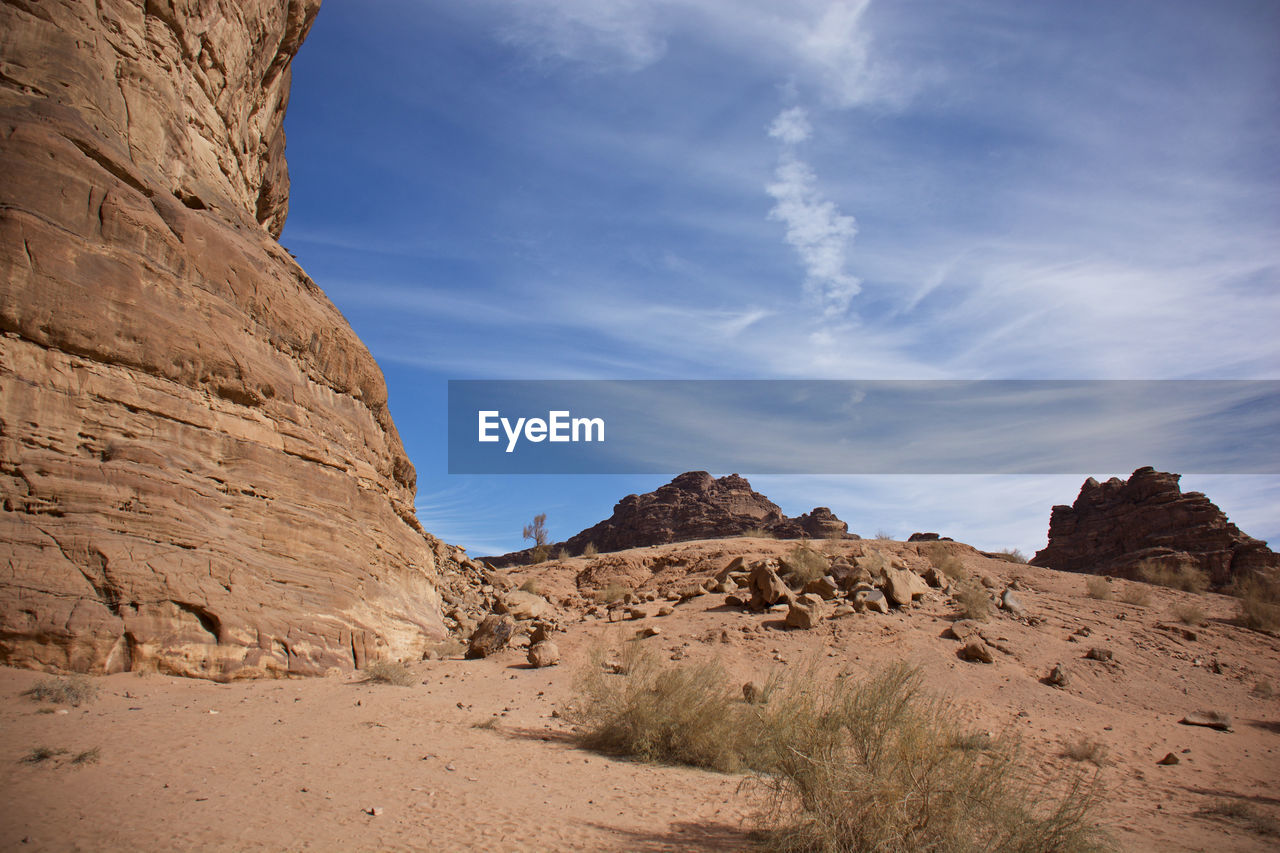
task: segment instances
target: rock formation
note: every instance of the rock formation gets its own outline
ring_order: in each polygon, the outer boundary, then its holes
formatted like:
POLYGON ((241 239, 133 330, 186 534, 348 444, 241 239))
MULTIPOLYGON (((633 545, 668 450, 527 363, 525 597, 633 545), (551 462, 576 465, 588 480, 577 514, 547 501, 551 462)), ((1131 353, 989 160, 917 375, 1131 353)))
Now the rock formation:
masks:
POLYGON ((95 672, 146 669, 213 678, 322 672, 384 657, 407 658, 444 635, 435 583, 438 571, 464 556, 422 532, 414 514, 415 474, 388 413, 383 375, 340 313, 276 241, 289 205, 282 122, 290 85, 290 64, 318 10, 319 0, 0 1, 0 548, 0 663, 95 672))
MULTIPOLYGON (((562 548, 577 556, 590 544, 602 552, 691 540, 742 536, 754 531, 778 538, 858 538, 847 533, 847 525, 824 506, 795 518, 788 518, 775 503, 752 489, 747 479, 734 474, 716 479, 705 471, 683 473, 655 491, 641 495, 629 495, 617 503, 611 517, 550 548, 553 554, 562 548)), ((524 564, 531 560, 531 549, 488 559, 495 566, 524 564)))
POLYGON ((1059 570, 1135 577, 1144 564, 1176 569, 1190 567, 1206 571, 1213 586, 1222 587, 1241 574, 1280 567, 1280 556, 1266 547, 1266 543, 1243 534, 1202 492, 1181 492, 1178 474, 1165 473, 1146 467, 1136 470, 1126 482, 1114 477, 1103 484, 1092 478, 1087 479, 1073 505, 1052 507, 1047 547, 1037 553, 1030 563, 1059 570))

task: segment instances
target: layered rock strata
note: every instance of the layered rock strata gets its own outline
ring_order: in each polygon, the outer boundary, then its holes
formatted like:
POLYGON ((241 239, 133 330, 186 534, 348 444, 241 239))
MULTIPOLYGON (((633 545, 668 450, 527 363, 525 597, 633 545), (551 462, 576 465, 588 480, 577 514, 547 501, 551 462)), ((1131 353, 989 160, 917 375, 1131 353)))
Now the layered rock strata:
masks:
POLYGON ((1136 470, 1126 482, 1115 477, 1103 483, 1087 478, 1072 506, 1059 505, 1052 508, 1047 547, 1037 553, 1030 563, 1059 570, 1136 577, 1153 567, 1176 571, 1188 567, 1206 572, 1213 587, 1225 587, 1236 578, 1254 572, 1280 568, 1280 556, 1266 547, 1266 543, 1244 534, 1202 492, 1181 492, 1179 475, 1146 467, 1136 470))
POLYGON ((145 669, 212 678, 320 673, 377 658, 414 656, 443 635, 436 575, 466 557, 422 532, 414 514, 415 475, 388 412, 383 375, 343 317, 276 241, 289 205, 282 124, 293 58, 318 10, 319 0, 0 1, 0 555, 0 663, 97 672, 145 669))

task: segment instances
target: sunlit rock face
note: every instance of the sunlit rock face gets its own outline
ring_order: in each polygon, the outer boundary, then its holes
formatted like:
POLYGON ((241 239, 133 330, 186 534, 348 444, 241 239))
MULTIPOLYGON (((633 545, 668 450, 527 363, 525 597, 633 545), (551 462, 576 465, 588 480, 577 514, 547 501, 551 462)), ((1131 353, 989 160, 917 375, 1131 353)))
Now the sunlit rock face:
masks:
POLYGON ((389 415, 382 373, 340 313, 276 241, 289 206, 282 123, 290 86, 290 63, 319 9, 319 0, 61 0, 0 0, 0 590, 0 663, 95 672, 149 668, 212 679, 317 672, 360 665, 366 658, 411 657, 444 635, 435 580, 463 555, 421 531, 414 514, 415 474, 389 415))

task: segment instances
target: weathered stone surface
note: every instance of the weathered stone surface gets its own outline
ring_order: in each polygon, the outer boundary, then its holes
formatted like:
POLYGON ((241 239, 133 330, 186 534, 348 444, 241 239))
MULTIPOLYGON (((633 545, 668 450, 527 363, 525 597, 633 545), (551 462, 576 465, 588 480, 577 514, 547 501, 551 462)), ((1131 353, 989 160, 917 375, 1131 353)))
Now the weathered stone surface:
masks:
POLYGON ((981 638, 975 637, 965 642, 958 654, 963 660, 991 664, 995 661, 993 652, 981 638))
POLYGON ((793 595, 771 566, 766 563, 762 562, 756 564, 752 570, 749 578, 748 589, 752 592, 749 606, 753 609, 758 609, 780 603, 788 603, 793 595))
POLYGON ((1016 618, 1021 618, 1025 616, 1025 609, 1020 601, 1015 595, 1012 589, 1006 588, 1002 594, 1000 600, 1000 608, 1006 611, 1016 618))
POLYGON ((892 604, 902 606, 909 604, 912 600, 928 593, 929 588, 922 579, 913 572, 903 569, 888 568, 883 570, 880 587, 892 604))
POLYGON ((516 589, 505 594, 500 601, 500 611, 510 615, 513 619, 520 620, 542 619, 553 615, 554 607, 542 596, 523 590, 516 589))
POLYGON ((534 668, 542 668, 559 664, 560 660, 560 652, 557 645, 550 641, 542 641, 531 645, 527 655, 527 660, 534 668))
POLYGON ((1211 710, 1199 710, 1187 714, 1179 723, 1187 725, 1203 726, 1223 731, 1232 731, 1230 714, 1211 710))
POLYGON ((1103 484, 1089 477, 1072 506, 1055 506, 1051 514, 1048 545, 1030 561, 1035 565, 1067 571, 1099 573, 1133 578, 1144 563, 1174 569, 1185 566, 1206 571, 1214 587, 1223 587, 1240 575, 1280 568, 1280 556, 1266 547, 1266 543, 1243 534, 1204 494, 1180 491, 1180 476, 1146 467, 1136 470, 1126 482, 1114 477, 1103 484))
POLYGON ((885 614, 889 614, 889 603, 884 593, 875 589, 857 590, 854 599, 855 605, 867 610, 879 612, 885 614))
POLYGON ((1057 687, 1064 688, 1069 685, 1070 678, 1066 668, 1060 663, 1055 665, 1048 675, 1045 679, 1045 683, 1057 687))
MULTIPOLYGON (((753 490, 747 480, 735 474, 716 479, 706 472, 686 472, 650 494, 627 496, 617 503, 611 517, 551 547, 579 555, 590 543, 603 552, 700 539, 735 537, 757 528, 776 538, 858 538, 847 534, 847 525, 822 506, 796 518, 788 518, 775 503, 753 490)), ((530 550, 526 550, 486 559, 495 567, 529 563, 530 550)))
POLYGON ((0 510, 0 663, 98 672, 147 669, 220 679, 269 674, 317 674, 374 660, 415 658, 445 634, 436 587, 438 573, 466 558, 422 532, 412 510, 416 478, 388 413, 383 375, 339 312, 274 239, 283 224, 289 198, 282 125, 293 57, 319 8, 317 0, 175 0, 163 3, 0 0, 0 510))
POLYGON ((810 593, 818 595, 825 600, 831 600, 837 597, 840 589, 834 578, 830 576, 826 576, 816 579, 805 585, 802 591, 805 593, 810 593))
POLYGON ((466 655, 467 659, 483 659, 504 649, 509 643, 515 631, 515 625, 509 617, 497 614, 490 614, 480 624, 469 640, 469 647, 466 655))
POLYGON ((822 597, 814 594, 803 594, 796 598, 789 607, 785 620, 786 626, 802 629, 810 629, 814 627, 822 620, 824 605, 822 597))

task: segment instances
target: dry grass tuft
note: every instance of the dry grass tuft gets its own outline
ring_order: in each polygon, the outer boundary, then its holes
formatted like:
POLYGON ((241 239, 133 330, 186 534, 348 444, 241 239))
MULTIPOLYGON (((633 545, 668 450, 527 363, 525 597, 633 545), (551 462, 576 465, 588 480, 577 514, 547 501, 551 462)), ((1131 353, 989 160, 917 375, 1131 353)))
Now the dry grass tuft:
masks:
POLYGON ((93 701, 97 695, 97 687, 84 675, 72 675, 64 677, 53 677, 40 682, 23 694, 37 701, 45 701, 61 704, 68 704, 76 707, 93 701))
POLYGON ((1137 567, 1137 576, 1146 582, 1170 588, 1197 593, 1204 593, 1210 585, 1208 573, 1192 566, 1182 565, 1173 567, 1154 561, 1145 561, 1137 567))
POLYGON ((1263 679, 1259 679, 1251 687, 1251 694, 1259 698, 1266 699, 1274 699, 1277 694, 1270 681, 1263 679))
POLYGON ((1090 739, 1084 736, 1080 736, 1074 739, 1065 741, 1061 755, 1072 760, 1080 762, 1089 762, 1099 767, 1103 766, 1106 762, 1107 750, 1106 746, 1099 742, 1090 739))
POLYGON ((1239 599, 1239 620, 1242 625, 1251 629, 1271 632, 1280 631, 1280 581, 1275 579, 1252 576, 1237 584, 1233 592, 1239 599))
POLYGON ((39 746, 31 749, 29 753, 21 759, 24 763, 39 764, 52 759, 67 752, 65 749, 53 748, 45 746, 39 746))
POLYGON ((1260 813, 1251 805, 1242 801, 1221 799, 1202 809, 1198 814, 1206 816, 1220 817, 1241 825, 1253 833, 1266 837, 1280 838, 1280 821, 1260 813))
POLYGON ((1099 575, 1092 575, 1086 578, 1086 589, 1088 597, 1100 600, 1111 600, 1113 596, 1112 586, 1107 577, 1099 575))
POLYGON ((1013 563, 1024 564, 1028 563, 1028 558, 1016 547, 1011 549, 1002 549, 992 554, 997 558, 1013 563))
POLYGON ((899 665, 865 681, 828 677, 811 666, 778 683, 767 703, 749 705, 734 696, 724 671, 715 663, 674 667, 660 662, 648 646, 631 642, 623 652, 622 675, 607 673, 598 660, 581 677, 574 715, 583 745, 609 753, 724 770, 754 769, 752 781, 770 796, 759 839, 770 849, 792 851, 899 851, 930 850, 1088 851, 1108 849, 1104 835, 1094 826, 1093 814, 1100 801, 1096 779, 1074 774, 1049 785, 1035 784, 1018 763, 1019 747, 1011 738, 969 734, 958 728, 942 703, 922 693, 918 671, 899 665))
POLYGON ((101 752, 100 747, 94 747, 90 749, 80 752, 71 759, 71 764, 79 766, 96 763, 100 760, 101 752))
POLYGON ((610 604, 621 601, 631 592, 630 588, 616 581, 610 581, 603 587, 597 590, 595 594, 597 601, 608 604, 610 604))
POLYGON ((1121 601, 1133 605, 1140 607, 1146 607, 1151 603, 1152 597, 1150 591, 1140 584, 1136 583, 1128 583, 1125 587, 1121 595, 1121 601))
POLYGON ((954 587, 952 593, 952 599, 958 606, 960 614, 963 618, 984 621, 989 619, 993 610, 993 605, 990 594, 980 584, 972 582, 965 582, 954 587))
POLYGON ((958 558, 945 546, 934 542, 922 552, 934 567, 952 580, 959 580, 967 577, 967 572, 958 558))
POLYGON ((784 577, 791 581, 792 586, 803 585, 822 577, 830 570, 830 563, 828 558, 813 548, 808 542, 804 541, 794 546, 781 560, 784 577))
POLYGON ((525 592, 537 595, 540 594, 540 586, 538 580, 535 578, 528 578, 520 585, 519 590, 525 592))
POLYGON ((582 556, 586 558, 593 558, 597 556, 599 552, 597 546, 593 543, 589 542, 583 549, 582 556))
POLYGON ((368 665, 362 670, 365 682, 387 684, 405 687, 411 686, 417 683, 417 677, 404 663, 380 661, 368 665))
POLYGON ((1206 622, 1207 616, 1204 610, 1197 604, 1193 602, 1177 602, 1170 608, 1173 617, 1184 624, 1191 626, 1200 626, 1206 622))
POLYGON ((743 531, 741 535, 748 538, 758 538, 771 539, 775 538, 774 534, 770 531, 762 527, 752 527, 743 531))

